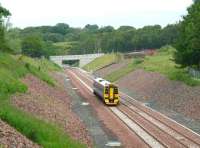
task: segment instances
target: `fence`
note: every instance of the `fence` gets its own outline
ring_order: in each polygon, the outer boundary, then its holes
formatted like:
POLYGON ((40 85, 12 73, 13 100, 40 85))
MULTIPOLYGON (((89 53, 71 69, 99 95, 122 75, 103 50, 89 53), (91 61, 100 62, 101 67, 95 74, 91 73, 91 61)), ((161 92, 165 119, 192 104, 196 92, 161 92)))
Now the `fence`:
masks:
POLYGON ((200 78, 200 71, 190 67, 188 69, 189 74, 194 77, 196 78, 200 78))

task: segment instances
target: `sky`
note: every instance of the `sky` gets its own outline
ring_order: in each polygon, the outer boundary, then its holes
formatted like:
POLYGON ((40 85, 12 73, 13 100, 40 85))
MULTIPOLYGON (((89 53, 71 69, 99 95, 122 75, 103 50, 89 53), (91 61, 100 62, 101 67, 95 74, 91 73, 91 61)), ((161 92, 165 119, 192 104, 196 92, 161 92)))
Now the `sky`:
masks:
POLYGON ((110 25, 116 28, 120 26, 125 25, 133 26, 137 28, 142 27, 146 25, 152 25, 159 24, 164 27, 168 24, 175 23, 182 19, 182 16, 187 14, 187 7, 192 4, 192 0, 0 0, 1 5, 9 10, 12 14, 10 21, 13 25, 13 27, 18 27, 22 28, 30 26, 53 25, 60 23, 66 23, 73 27, 83 27, 87 24, 96 24, 100 27, 110 25))

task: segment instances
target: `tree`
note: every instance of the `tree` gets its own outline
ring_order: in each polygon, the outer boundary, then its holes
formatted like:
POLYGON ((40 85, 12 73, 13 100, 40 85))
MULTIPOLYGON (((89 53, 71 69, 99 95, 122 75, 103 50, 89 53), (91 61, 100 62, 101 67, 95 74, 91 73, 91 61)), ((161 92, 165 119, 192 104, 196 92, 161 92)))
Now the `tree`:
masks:
POLYGON ((63 42, 64 40, 64 36, 62 34, 56 33, 45 33, 44 36, 44 40, 46 41, 59 42, 63 42))
POLYGON ((18 28, 11 28, 13 29, 9 29, 6 33, 5 35, 6 41, 10 50, 13 52, 11 53, 17 54, 21 53, 21 44, 20 31, 22 31, 18 28))
POLYGON ((131 26, 120 26, 118 29, 118 31, 124 31, 135 30, 135 28, 131 26))
POLYGON ((53 27, 52 32, 54 33, 58 33, 64 35, 69 31, 69 25, 64 23, 57 23, 59 24, 55 24, 57 25, 53 27))
POLYGON ((45 55, 44 50, 45 45, 40 35, 36 34, 31 34, 33 35, 30 35, 24 38, 22 42, 22 53, 29 56, 34 57, 42 57, 40 56, 45 55))
POLYGON ((11 13, 9 12, 10 11, 0 5, 0 21, 1 25, 3 22, 3 18, 5 18, 11 15, 11 13))
POLYGON ((184 17, 182 23, 181 21, 180 30, 180 34, 176 44, 177 53, 176 51, 175 55, 175 59, 176 63, 181 64, 183 68, 184 67, 190 66, 194 66, 200 69, 200 4, 199 0, 196 0, 194 4, 188 8, 188 15, 184 17))
POLYGON ((83 28, 87 31, 92 32, 97 32, 99 27, 97 26, 99 25, 92 25, 88 24, 83 28))
POLYGON ((115 29, 111 26, 106 26, 101 28, 98 30, 101 32, 113 32, 115 29))
POLYGON ((6 43, 5 36, 5 29, 4 22, 4 18, 6 18, 10 15, 11 15, 9 11, 0 5, 0 50, 3 51, 8 51, 9 49, 6 43))
POLYGON ((179 28, 180 24, 172 24, 168 25, 162 29, 160 37, 162 44, 163 45, 175 44, 176 41, 178 37, 179 33, 179 28))

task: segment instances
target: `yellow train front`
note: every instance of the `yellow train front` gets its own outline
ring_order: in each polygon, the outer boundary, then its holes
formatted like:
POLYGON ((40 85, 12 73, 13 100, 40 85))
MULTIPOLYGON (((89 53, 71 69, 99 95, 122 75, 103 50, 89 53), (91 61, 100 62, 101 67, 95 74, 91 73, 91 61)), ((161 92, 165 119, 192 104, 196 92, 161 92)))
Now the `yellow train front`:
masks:
POLYGON ((120 100, 119 94, 118 87, 115 85, 101 78, 96 78, 94 81, 93 86, 93 90, 94 94, 98 95, 105 103, 105 104, 110 105, 117 105, 119 102, 119 98, 120 100))

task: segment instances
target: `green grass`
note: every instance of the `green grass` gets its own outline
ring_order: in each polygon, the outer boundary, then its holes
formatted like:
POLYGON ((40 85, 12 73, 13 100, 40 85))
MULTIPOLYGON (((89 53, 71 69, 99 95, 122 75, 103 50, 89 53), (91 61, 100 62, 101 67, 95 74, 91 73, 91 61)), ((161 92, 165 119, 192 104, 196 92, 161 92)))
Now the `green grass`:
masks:
POLYGON ((122 77, 133 71, 135 68, 134 64, 133 64, 131 61, 128 65, 122 68, 111 73, 104 77, 105 79, 111 81, 109 82, 114 82, 121 78, 122 77))
POLYGON ((131 72, 137 68, 137 65, 141 64, 144 60, 141 58, 134 58, 133 60, 129 60, 131 61, 125 66, 124 67, 113 72, 104 77, 106 79, 110 81, 110 82, 114 82, 121 78, 122 77, 123 77, 131 72))
POLYGON ((187 69, 185 69, 179 68, 179 65, 175 64, 175 62, 171 59, 173 59, 172 54, 164 54, 162 53, 155 56, 150 57, 146 57, 143 63, 140 65, 138 66, 140 67, 147 71, 158 72, 165 75, 170 79, 172 80, 176 80, 181 81, 187 84, 188 85, 193 86, 200 85, 200 80, 193 78, 188 74, 187 69))
POLYGON ((35 59, 25 56, 18 56, 17 59, 19 59, 26 63, 28 63, 34 66, 34 67, 42 69, 44 71, 60 71, 61 69, 59 66, 52 62, 44 58, 45 59, 35 59))
POLYGON ((107 65, 111 64, 115 62, 117 62, 118 58, 119 60, 119 55, 115 54, 107 54, 105 55, 104 55, 100 57, 97 58, 88 64, 83 67, 83 69, 87 70, 88 71, 95 71, 102 68, 107 65))
POLYGON ((7 104, 6 104, 0 108, 0 115, 1 119, 5 121, 22 133, 28 138, 44 147, 55 148, 66 147, 81 148, 85 146, 73 140, 68 136, 60 129, 56 126, 52 124, 46 122, 35 118, 28 114, 21 111, 14 107, 7 104))
POLYGON ((54 47, 55 46, 59 48, 66 49, 70 49, 75 42, 56 42, 58 43, 54 43, 54 47))
POLYGON ((44 81, 51 85, 54 85, 54 81, 48 74, 49 71, 55 70, 59 70, 61 69, 47 60, 32 59, 24 56, 12 56, 8 54, 0 52, 0 118, 8 123, 15 128, 24 135, 33 141, 44 147, 50 148, 71 147, 76 148, 81 147, 85 147, 84 145, 80 144, 76 141, 73 140, 60 129, 55 125, 53 125, 30 115, 30 114, 24 112, 18 109, 10 103, 10 96, 16 93, 23 93, 27 91, 27 86, 20 81, 20 78, 24 77, 25 75, 30 73, 33 74, 44 81))
POLYGON ((185 69, 177 68, 180 66, 176 64, 175 63, 172 59, 173 59, 171 51, 175 49, 170 49, 170 53, 169 50, 163 49, 165 50, 160 51, 157 55, 153 56, 149 56, 144 58, 143 60, 141 59, 133 59, 133 62, 130 63, 126 66, 119 70, 117 70, 106 76, 104 78, 112 82, 116 81, 122 77, 135 70, 136 69, 143 69, 147 71, 156 72, 163 74, 169 78, 169 79, 174 80, 181 81, 188 85, 193 86, 195 86, 200 85, 200 79, 197 79, 193 78, 188 74, 187 69, 185 69))
POLYGON ((68 54, 74 45, 78 43, 76 42, 69 42, 65 41, 67 42, 59 42, 52 44, 56 47, 54 48, 57 48, 56 53, 58 55, 68 54))
POLYGON ((46 59, 33 59, 29 57, 25 56, 20 56, 15 59, 24 63, 26 69, 32 74, 44 81, 53 86, 55 85, 55 81, 49 76, 48 72, 51 71, 60 71, 61 69, 60 67, 50 61, 49 61, 46 59))

